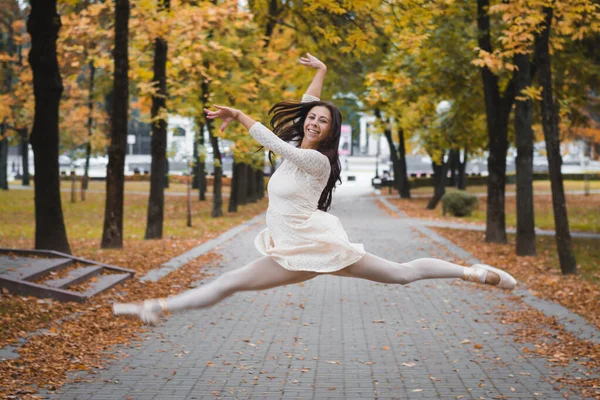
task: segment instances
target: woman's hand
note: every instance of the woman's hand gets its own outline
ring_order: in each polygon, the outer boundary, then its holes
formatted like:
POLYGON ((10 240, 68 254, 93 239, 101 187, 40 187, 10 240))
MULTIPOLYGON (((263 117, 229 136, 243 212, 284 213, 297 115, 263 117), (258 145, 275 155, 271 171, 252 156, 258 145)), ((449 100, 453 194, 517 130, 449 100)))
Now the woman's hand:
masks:
POLYGON ((301 57, 300 60, 300 64, 319 70, 326 70, 326 67, 324 63, 317 58, 313 56, 309 53, 306 53, 306 57, 301 57))
POLYGON ((236 120, 240 112, 235 109, 227 107, 215 105, 214 107, 217 108, 217 111, 212 111, 205 108, 204 111, 208 119, 215 119, 219 118, 223 120, 223 122, 220 128, 220 131, 223 132, 227 126, 231 121, 236 120))

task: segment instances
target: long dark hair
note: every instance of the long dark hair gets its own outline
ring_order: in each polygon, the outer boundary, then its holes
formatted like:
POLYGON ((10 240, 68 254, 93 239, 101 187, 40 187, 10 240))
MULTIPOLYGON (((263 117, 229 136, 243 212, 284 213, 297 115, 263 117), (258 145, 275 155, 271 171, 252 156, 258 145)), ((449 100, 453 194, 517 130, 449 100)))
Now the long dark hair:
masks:
MULTIPOLYGON (((318 203, 318 210, 327 211, 330 207, 332 199, 332 194, 337 182, 341 183, 341 165, 338 154, 338 150, 341 132, 342 118, 341 112, 333 105, 326 102, 318 101, 306 102, 302 103, 287 101, 283 101, 274 105, 269 112, 272 116, 270 123, 273 128, 274 133, 283 140, 287 142, 295 141, 299 147, 304 137, 304 122, 310 110, 317 106, 322 106, 328 108, 331 114, 331 130, 329 135, 324 140, 320 142, 317 150, 328 157, 331 167, 331 171, 327 184, 322 193, 318 203)), ((269 151, 269 160, 274 166, 273 153, 269 151)))

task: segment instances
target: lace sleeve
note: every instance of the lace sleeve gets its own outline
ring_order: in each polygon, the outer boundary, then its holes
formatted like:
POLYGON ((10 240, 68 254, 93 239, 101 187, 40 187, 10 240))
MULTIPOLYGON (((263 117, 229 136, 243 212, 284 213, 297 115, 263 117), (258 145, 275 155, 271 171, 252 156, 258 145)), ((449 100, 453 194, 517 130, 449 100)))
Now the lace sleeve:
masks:
POLYGON ((303 103, 308 102, 317 101, 321 100, 319 98, 305 93, 302 97, 302 98, 301 102, 303 103))
POLYGON ((315 150, 298 148, 282 140, 262 124, 257 122, 249 130, 250 135, 266 148, 281 156, 285 159, 289 161, 312 175, 319 176, 329 176, 329 171, 330 167, 328 157, 315 150))

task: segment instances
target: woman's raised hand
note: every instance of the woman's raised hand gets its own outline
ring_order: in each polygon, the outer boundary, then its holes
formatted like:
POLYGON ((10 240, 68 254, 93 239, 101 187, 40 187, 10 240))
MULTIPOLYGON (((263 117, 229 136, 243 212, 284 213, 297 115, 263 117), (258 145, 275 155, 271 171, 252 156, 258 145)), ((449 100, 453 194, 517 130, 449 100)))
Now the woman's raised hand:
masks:
POLYGON ((309 53, 306 53, 306 57, 301 57, 300 60, 300 64, 313 68, 318 69, 326 69, 326 67, 324 63, 317 58, 313 56, 309 53))
POLYGON ((239 113, 239 110, 227 107, 215 105, 216 111, 212 111, 205 108, 204 111, 208 119, 216 119, 218 118, 224 120, 220 128, 220 131, 223 132, 229 123, 237 118, 237 114, 239 113))

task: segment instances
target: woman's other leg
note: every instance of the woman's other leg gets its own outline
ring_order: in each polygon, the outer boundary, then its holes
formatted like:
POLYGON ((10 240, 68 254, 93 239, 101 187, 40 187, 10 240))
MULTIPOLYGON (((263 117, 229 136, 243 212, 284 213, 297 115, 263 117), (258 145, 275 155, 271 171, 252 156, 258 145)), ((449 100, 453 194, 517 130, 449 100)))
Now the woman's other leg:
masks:
POLYGON ((207 284, 164 299, 155 299, 147 300, 143 303, 115 303, 113 307, 114 313, 118 315, 136 315, 146 323, 155 323, 159 321, 159 316, 166 311, 177 312, 189 309, 209 307, 240 291, 246 291, 263 290, 275 287, 302 282, 313 278, 319 274, 308 271, 290 271, 282 267, 270 257, 261 257, 240 268, 225 273, 207 284))
POLYGON ((415 281, 424 279, 455 278, 464 278, 465 267, 438 259, 430 258, 424 258, 418 259, 405 263, 397 263, 381 258, 367 252, 365 256, 355 263, 341 270, 334 273, 336 275, 350 277, 360 278, 383 283, 407 284, 415 281))
POLYGON ((497 286, 503 289, 513 290, 517 282, 511 275, 501 270, 482 264, 477 264, 470 268, 465 267, 442 260, 431 258, 423 258, 404 263, 397 263, 366 253, 364 257, 357 262, 333 274, 340 276, 355 277, 385 283, 407 284, 418 280, 429 279, 458 278, 497 286))
POLYGON ((299 283, 314 278, 318 274, 308 271, 290 271, 281 266, 270 257, 266 256, 255 260, 240 268, 226 272, 208 284, 165 299, 167 309, 171 312, 176 312, 181 310, 207 307, 213 305, 237 292, 244 291, 257 291, 295 283, 299 283))

